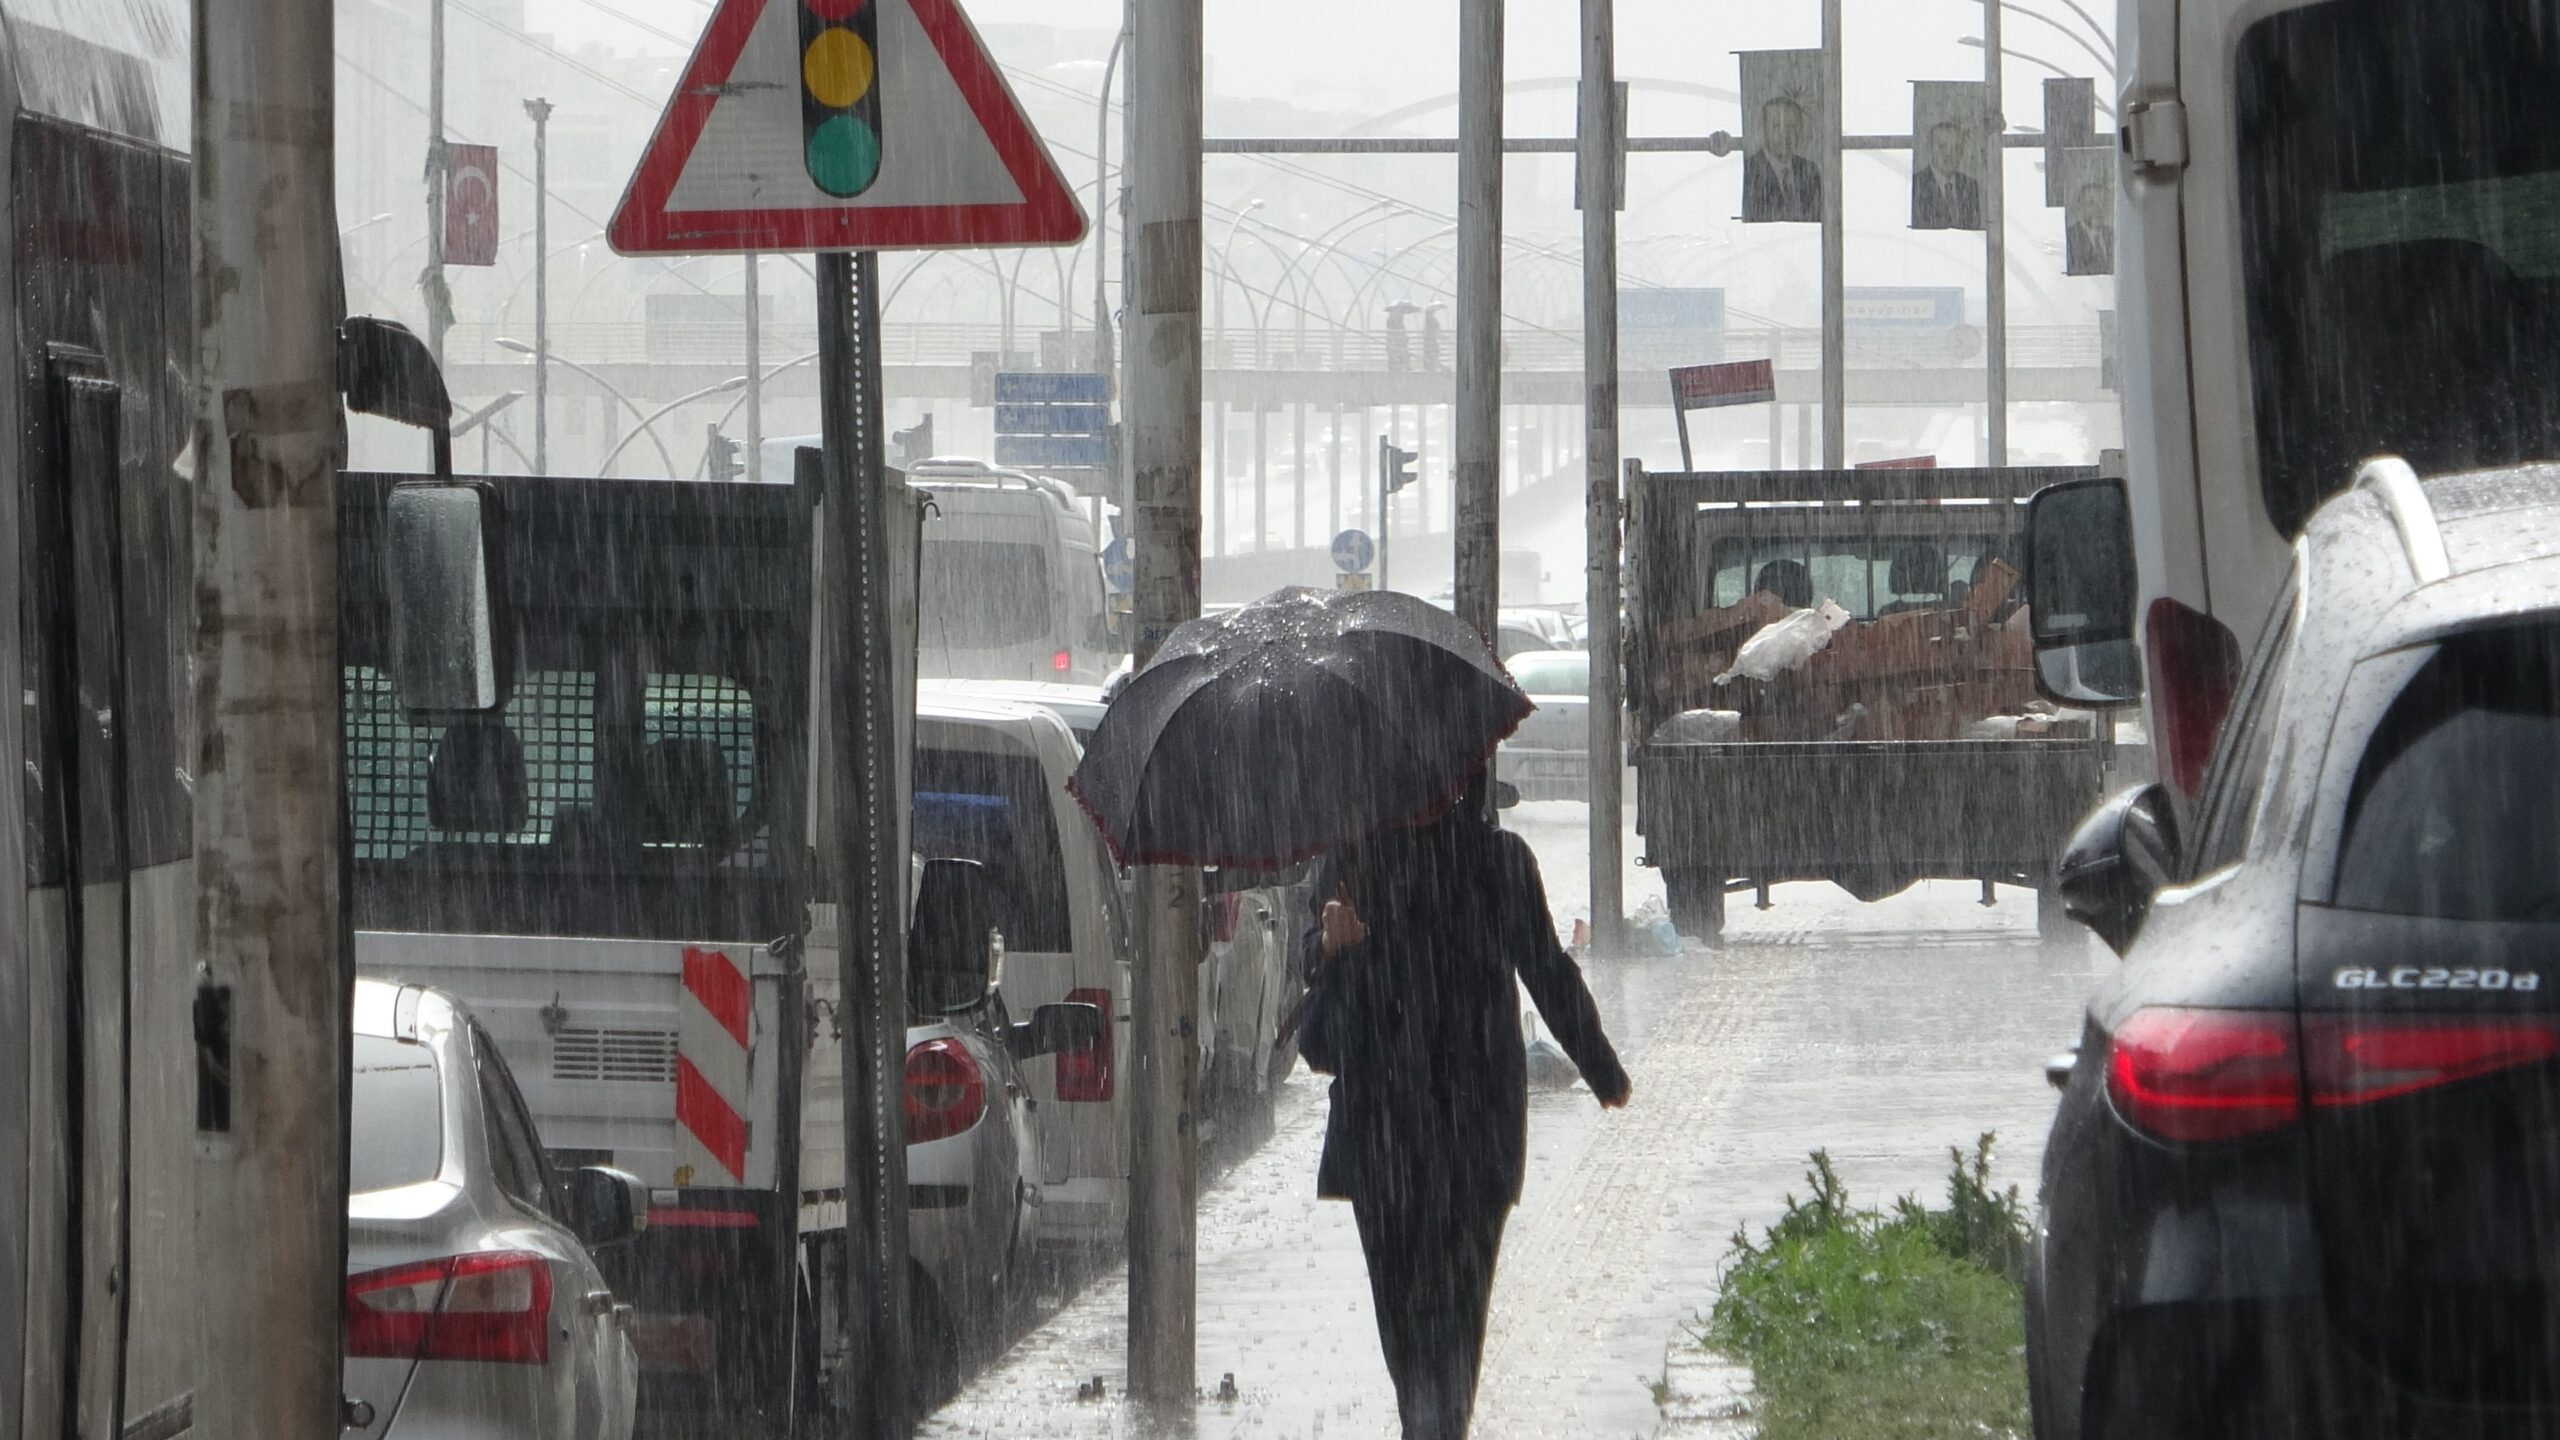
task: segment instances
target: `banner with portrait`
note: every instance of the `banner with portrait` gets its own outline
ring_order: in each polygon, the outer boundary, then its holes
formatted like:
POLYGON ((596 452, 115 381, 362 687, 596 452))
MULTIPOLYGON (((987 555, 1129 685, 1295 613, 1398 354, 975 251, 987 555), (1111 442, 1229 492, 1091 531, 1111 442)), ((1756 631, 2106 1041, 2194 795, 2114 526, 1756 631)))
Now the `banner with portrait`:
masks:
POLYGON ((2063 154, 2065 241, 2065 274, 2075 276, 2115 274, 2115 203, 2116 151, 2110 146, 2068 148, 2063 154))
POLYGON ((2062 154, 2067 149, 2093 146, 2099 143, 2095 127, 2095 82, 2087 78, 2044 79, 2043 84, 2045 206, 2061 207, 2065 193, 2062 177, 2062 154))
POLYGON ((1910 229, 1982 231, 1985 227, 1983 196, 1989 182, 1989 110, 1985 85, 1977 81, 1914 81, 1913 86, 1913 172, 1910 229))
POLYGON ((1824 56, 1822 50, 1744 51, 1739 54, 1744 148, 1742 219, 1745 223, 1819 223, 1823 217, 1823 169, 1838 153, 1837 136, 1831 133, 1823 94, 1824 56))

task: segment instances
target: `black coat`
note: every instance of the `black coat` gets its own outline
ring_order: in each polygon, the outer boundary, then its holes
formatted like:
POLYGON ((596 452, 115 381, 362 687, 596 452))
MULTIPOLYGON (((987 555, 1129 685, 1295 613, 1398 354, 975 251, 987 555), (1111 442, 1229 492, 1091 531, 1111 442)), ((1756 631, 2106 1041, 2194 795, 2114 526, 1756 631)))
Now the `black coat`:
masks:
POLYGON ((1629 1084, 1575 963, 1558 944, 1535 859, 1520 838, 1480 821, 1455 816, 1426 828, 1397 832, 1330 854, 1316 870, 1311 922, 1299 949, 1311 981, 1299 1039, 1310 1067, 1336 1076, 1318 1184, 1323 1197, 1419 1206, 1432 1215, 1479 1215, 1517 1203, 1526 1162, 1526 1058, 1514 980, 1524 983, 1552 1033, 1601 1099, 1623 1096, 1629 1084), (1321 911, 1346 886, 1369 932, 1366 939, 1328 961, 1320 956, 1321 911))

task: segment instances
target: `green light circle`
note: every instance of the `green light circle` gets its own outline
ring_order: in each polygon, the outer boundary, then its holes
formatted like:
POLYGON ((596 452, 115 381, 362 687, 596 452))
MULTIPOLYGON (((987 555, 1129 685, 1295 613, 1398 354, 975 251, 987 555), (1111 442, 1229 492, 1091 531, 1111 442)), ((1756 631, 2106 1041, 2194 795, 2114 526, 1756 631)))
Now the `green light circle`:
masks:
POLYGON ((808 173, 821 190, 838 197, 856 196, 869 187, 879 173, 880 149, 877 135, 853 116, 841 115, 826 119, 811 135, 806 145, 805 160, 808 173))

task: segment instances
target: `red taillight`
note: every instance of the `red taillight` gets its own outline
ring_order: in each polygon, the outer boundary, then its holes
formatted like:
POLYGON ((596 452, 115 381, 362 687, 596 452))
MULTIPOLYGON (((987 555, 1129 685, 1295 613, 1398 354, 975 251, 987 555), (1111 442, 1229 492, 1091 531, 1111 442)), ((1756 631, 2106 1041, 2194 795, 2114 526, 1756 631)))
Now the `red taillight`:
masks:
POLYGON ((1103 1102, 1113 1099, 1114 1017, 1112 992, 1101 988, 1074 989, 1065 998, 1068 1004, 1093 1004, 1100 1013, 1099 1038, 1091 1048, 1059 1054, 1055 1061, 1055 1088, 1058 1101, 1103 1102))
POLYGON ((2305 1064, 2313 1102, 2321 1106, 2344 1106, 2386 1099, 2560 1056, 2560 1022, 2538 1017, 2329 1016, 2304 1020, 2305 1064))
POLYGON ((356 1357, 539 1364, 547 1363, 551 1282, 548 1260, 538 1254, 485 1251, 351 1275, 345 1286, 346 1354, 356 1357))
POLYGON ((2166 596, 2154 602, 2147 613, 2144 634, 2156 747, 2163 775, 2189 796, 2199 793, 2217 734, 2234 697, 2241 665, 2237 643, 2231 631, 2218 620, 2166 596))
POLYGON ((1209 940, 1213 943, 1228 943, 1234 938, 1242 911, 1243 895, 1238 891, 1208 897, 1206 902, 1209 918, 1209 940))
POLYGON ((1071 652, 1065 649, 1061 649, 1054 652, 1052 659, 1052 668, 1054 672, 1064 673, 1070 671, 1072 667, 1072 659, 1071 652))
POLYGON ((985 1082, 979 1066, 958 1040, 940 1038, 922 1042, 909 1050, 904 1071, 904 1111, 907 1144, 920 1144, 964 1133, 977 1123, 985 1109, 985 1082))
POLYGON ((2223 1140, 2259 1134, 2293 1123, 2302 1112, 2301 1075, 2292 1016, 2278 1012, 2155 1008, 2138 1011, 2120 1026, 2113 1038, 2108 1069, 2109 1094, 2119 1114, 2138 1129, 2165 1140, 2184 1142, 2223 1140))

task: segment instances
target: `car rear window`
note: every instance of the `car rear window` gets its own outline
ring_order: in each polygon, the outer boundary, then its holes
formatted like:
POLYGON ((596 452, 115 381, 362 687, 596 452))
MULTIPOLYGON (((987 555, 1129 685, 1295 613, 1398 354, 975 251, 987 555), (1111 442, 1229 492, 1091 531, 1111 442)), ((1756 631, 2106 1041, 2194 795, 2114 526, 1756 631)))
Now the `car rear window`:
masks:
POLYGON ((441 1088, 434 1055, 425 1045, 378 1036, 354 1036, 351 1069, 350 1190, 356 1192, 382 1190, 434 1179, 440 1167, 444 1140, 441 1088))
POLYGON ((919 746, 913 763, 914 849, 923 858, 964 858, 984 865, 997 896, 1007 949, 1061 954, 1074 948, 1065 871, 1045 775, 1036 756, 991 733, 986 751, 919 746))
POLYGON ((1574 696, 1588 694, 1588 655, 1576 655, 1515 657, 1509 664, 1513 677, 1524 692, 1534 695, 1574 696))
POLYGON ((1035 642, 1051 634, 1056 603, 1052 595, 1048 553, 1039 546, 1026 543, 965 540, 928 540, 921 551, 919 613, 926 642, 958 649, 995 649, 1035 642))
POLYGON ((2560 740, 2560 628, 2528 627, 2464 637, 2444 644, 2407 684, 2368 743, 2350 794, 2335 891, 2336 904, 2349 908, 2409 916, 2506 921, 2560 920, 2560 740))

